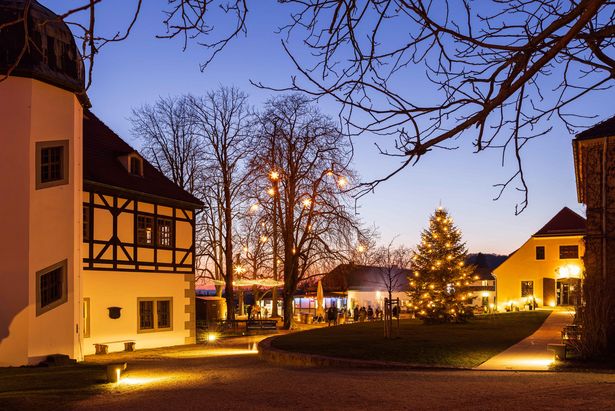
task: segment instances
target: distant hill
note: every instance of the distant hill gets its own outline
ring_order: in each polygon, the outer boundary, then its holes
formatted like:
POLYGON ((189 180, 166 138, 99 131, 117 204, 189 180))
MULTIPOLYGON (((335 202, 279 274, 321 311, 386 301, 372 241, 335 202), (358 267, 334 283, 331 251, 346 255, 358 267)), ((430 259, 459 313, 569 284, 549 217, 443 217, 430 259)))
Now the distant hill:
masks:
POLYGON ((502 263, 508 258, 508 256, 495 254, 483 253, 478 253, 468 254, 467 263, 470 264, 475 265, 479 268, 487 269, 491 271, 498 267, 502 263))

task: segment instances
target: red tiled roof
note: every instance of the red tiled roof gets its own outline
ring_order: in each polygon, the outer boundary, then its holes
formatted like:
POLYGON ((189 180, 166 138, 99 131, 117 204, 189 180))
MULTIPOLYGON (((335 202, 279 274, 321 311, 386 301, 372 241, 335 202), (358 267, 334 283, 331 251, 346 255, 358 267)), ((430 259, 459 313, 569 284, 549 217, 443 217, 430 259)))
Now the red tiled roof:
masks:
POLYGON ((576 140, 586 140, 596 138, 604 137, 615 136, 615 116, 603 121, 584 131, 576 135, 576 140))
POLYGON ((125 190, 130 192, 173 202, 180 202, 188 207, 197 208, 202 207, 202 202, 172 182, 148 162, 143 159, 143 176, 130 174, 120 162, 118 157, 135 152, 135 150, 108 127, 90 111, 84 110, 83 121, 83 173, 84 185, 92 184, 125 190))
POLYGON ((544 226, 533 235, 536 236, 553 236, 576 235, 582 235, 585 233, 586 225, 586 220, 584 218, 567 207, 565 207, 560 211, 544 226))

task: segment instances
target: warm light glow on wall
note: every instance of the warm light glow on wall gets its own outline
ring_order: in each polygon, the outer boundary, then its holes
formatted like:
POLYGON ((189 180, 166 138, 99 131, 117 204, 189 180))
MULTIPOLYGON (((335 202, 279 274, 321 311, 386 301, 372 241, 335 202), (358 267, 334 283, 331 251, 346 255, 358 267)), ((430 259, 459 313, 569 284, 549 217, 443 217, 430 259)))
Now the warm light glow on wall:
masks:
POLYGON ((581 274, 581 267, 575 264, 569 264, 567 265, 561 266, 556 269, 557 274, 559 279, 560 278, 580 278, 581 274))

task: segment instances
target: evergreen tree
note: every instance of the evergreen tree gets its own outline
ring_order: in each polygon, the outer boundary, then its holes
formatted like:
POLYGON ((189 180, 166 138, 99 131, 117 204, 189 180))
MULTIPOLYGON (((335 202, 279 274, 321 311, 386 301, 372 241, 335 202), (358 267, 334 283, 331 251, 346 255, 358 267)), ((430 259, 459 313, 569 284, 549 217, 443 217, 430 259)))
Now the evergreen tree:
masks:
POLYGON ((464 321, 467 317, 466 301, 469 296, 463 290, 469 283, 473 268, 466 266, 467 251, 460 230, 455 227, 452 219, 446 210, 440 206, 430 218, 428 229, 423 230, 421 237, 421 243, 417 247, 411 263, 412 273, 409 278, 410 296, 415 316, 422 319, 426 322, 455 322, 464 321))

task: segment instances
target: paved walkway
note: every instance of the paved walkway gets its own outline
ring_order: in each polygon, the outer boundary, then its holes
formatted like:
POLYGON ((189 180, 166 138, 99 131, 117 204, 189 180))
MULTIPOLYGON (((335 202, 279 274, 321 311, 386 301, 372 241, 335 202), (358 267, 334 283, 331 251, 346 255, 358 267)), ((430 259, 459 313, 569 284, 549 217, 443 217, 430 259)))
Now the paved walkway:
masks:
POLYGON ((561 332, 564 326, 572 323, 574 313, 571 311, 555 310, 535 333, 475 368, 478 370, 520 370, 529 371, 548 370, 554 358, 554 354, 547 350, 547 344, 552 343, 561 343, 561 332))

